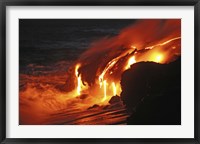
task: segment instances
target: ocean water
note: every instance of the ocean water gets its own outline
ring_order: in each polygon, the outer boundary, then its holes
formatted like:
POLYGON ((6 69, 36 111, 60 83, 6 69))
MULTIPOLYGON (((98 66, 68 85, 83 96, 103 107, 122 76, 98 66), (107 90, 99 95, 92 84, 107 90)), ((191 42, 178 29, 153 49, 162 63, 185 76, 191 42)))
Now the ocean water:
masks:
POLYGON ((37 73, 41 74, 42 70, 50 72, 51 68, 59 65, 65 65, 59 68, 63 71, 67 70, 71 62, 75 61, 84 51, 88 49, 93 42, 101 38, 113 36, 118 34, 122 28, 134 23, 136 20, 122 19, 61 19, 19 19, 19 55, 20 73, 27 74, 37 73))
MULTIPOLYGON (((105 67, 110 60, 116 57, 116 53, 124 54, 118 63, 112 69, 115 73, 120 75, 116 75, 117 78, 121 77, 120 69, 123 69, 124 65, 117 65, 118 64, 125 64, 126 60, 134 53, 135 49, 132 49, 135 44, 134 40, 142 45, 137 46, 137 62, 144 61, 152 61, 158 63, 168 63, 178 58, 181 53, 180 20, 156 20, 156 22, 152 20, 145 20, 130 27, 127 26, 134 24, 137 20, 113 19, 67 19, 63 20, 53 19, 20 19, 19 22, 19 110, 19 124, 25 125, 30 124, 48 124, 52 125, 67 124, 89 124, 94 125, 101 124, 126 124, 127 120, 128 114, 124 104, 120 99, 114 103, 109 102, 110 98, 116 94, 111 93, 109 98, 105 91, 108 87, 104 84, 106 88, 102 89, 93 85, 97 80, 97 71, 99 67, 105 67), (86 81, 89 87, 86 84, 80 92, 79 78, 84 82, 86 81), (125 41, 130 40, 130 46, 124 46, 125 41), (85 64, 79 70, 79 76, 77 73, 79 64, 85 64), (94 43, 97 45, 88 51, 94 43), (126 51, 126 47, 130 47, 129 52, 126 51), (102 102, 106 94, 107 100, 102 102), (96 43, 100 38, 103 41, 96 43), (81 61, 77 63, 78 58, 81 61), (112 36, 118 35, 117 38, 112 36), (124 28, 123 32, 119 32, 124 28), (121 52, 125 50, 125 53, 121 52)), ((114 73, 108 73, 113 75, 110 79, 114 77, 114 73)), ((132 96, 132 92, 131 94, 127 96, 132 96)))
MULTIPOLYGON (((99 20, 95 19, 91 20, 76 20, 68 19, 64 20, 46 19, 20 19, 19 22, 19 97, 19 125, 42 124, 124 124, 127 116, 125 109, 122 105, 119 106, 106 108, 102 107, 98 107, 94 109, 86 110, 81 107, 84 103, 87 103, 88 99, 72 98, 63 88, 66 84, 67 75, 66 73, 71 65, 88 49, 93 42, 104 37, 108 37, 116 35, 120 32, 121 29, 135 22, 135 20, 99 20)), ((89 108, 94 105, 88 105, 89 108)))

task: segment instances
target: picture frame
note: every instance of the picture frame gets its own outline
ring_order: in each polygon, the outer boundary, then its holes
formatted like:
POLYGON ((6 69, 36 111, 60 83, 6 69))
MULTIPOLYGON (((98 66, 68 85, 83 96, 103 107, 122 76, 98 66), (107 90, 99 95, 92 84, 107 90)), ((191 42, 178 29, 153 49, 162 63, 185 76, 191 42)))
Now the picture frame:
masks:
POLYGON ((37 1, 31 0, 30 1, 24 0, 2 0, 0 3, 0 8, 1 12, 0 19, 0 26, 1 30, 0 35, 0 41, 1 47, 0 52, 1 62, 0 67, 1 71, 0 76, 1 81, 0 82, 0 90, 1 94, 0 99, 0 142, 8 144, 35 143, 96 143, 103 143, 107 144, 116 143, 130 143, 134 144, 139 143, 147 143, 152 144, 150 143, 176 144, 180 144, 184 143, 189 144, 200 144, 200 123, 199 125, 200 117, 200 109, 199 86, 199 59, 200 53, 199 48, 200 44, 199 40, 200 34, 200 20, 199 16, 200 12, 200 4, 199 0, 149 0, 151 1, 145 0, 109 0, 105 1, 97 0, 91 1, 93 0, 35 0, 37 1), (7 130, 7 125, 6 112, 9 108, 7 105, 7 78, 6 63, 7 57, 6 59, 7 54, 6 47, 6 32, 7 22, 6 24, 7 17, 6 8, 9 6, 69 6, 128 6, 186 6, 184 7, 190 6, 194 7, 194 64, 194 123, 194 138, 6 138, 7 130))

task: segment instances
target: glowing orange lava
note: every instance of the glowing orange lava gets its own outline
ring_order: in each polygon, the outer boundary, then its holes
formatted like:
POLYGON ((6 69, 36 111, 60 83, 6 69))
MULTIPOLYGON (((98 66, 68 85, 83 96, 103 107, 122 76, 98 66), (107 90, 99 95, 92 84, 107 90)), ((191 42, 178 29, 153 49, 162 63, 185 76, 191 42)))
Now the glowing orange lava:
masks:
POLYGON ((67 61, 67 63, 61 65, 64 66, 72 64, 64 74, 56 71, 54 75, 35 76, 25 75, 20 75, 20 105, 21 116, 24 123, 35 123, 37 117, 38 123, 42 121, 41 116, 35 114, 45 113, 51 113, 58 110, 85 109, 87 109, 95 104, 100 105, 107 105, 111 97, 116 95, 120 96, 122 90, 120 82, 121 82, 121 77, 126 70, 131 69, 131 65, 141 62, 154 62, 163 64, 172 62, 181 56, 181 20, 177 19, 162 20, 153 19, 149 20, 139 20, 133 24, 123 29, 116 35, 103 38, 92 43, 90 47, 81 54, 77 61, 67 61))
POLYGON ((106 80, 103 81, 104 89, 104 96, 102 100, 103 103, 107 98, 107 84, 106 80))
POLYGON ((175 40, 181 39, 181 37, 177 37, 173 38, 162 43, 157 44, 152 46, 147 47, 144 49, 152 49, 158 46, 162 46, 167 44, 175 40))
POLYGON ((136 63, 135 56, 133 56, 129 58, 128 63, 129 64, 127 64, 125 69, 129 69, 132 64, 136 63))
POLYGON ((81 79, 81 75, 79 75, 78 70, 80 68, 80 64, 77 64, 75 68, 75 75, 77 79, 77 86, 76 90, 77 88, 76 92, 77 90, 77 95, 80 95, 81 93, 81 86, 82 82, 81 79))
POLYGON ((160 63, 162 61, 163 57, 164 56, 160 54, 156 56, 155 61, 155 62, 160 63))
POLYGON ((114 82, 112 82, 113 94, 113 96, 116 96, 117 94, 117 90, 116 86, 114 82))
MULTIPOLYGON (((135 46, 131 46, 130 49, 124 51, 119 55, 115 57, 110 61, 107 64, 103 70, 98 76, 97 74, 98 79, 98 83, 96 83, 100 86, 99 88, 96 92, 97 95, 101 95, 103 91, 103 97, 101 100, 101 102, 105 102, 110 98, 113 96, 118 95, 120 95, 121 91, 120 81, 119 80, 115 81, 109 79, 112 79, 112 75, 115 71, 114 72, 114 67, 123 59, 126 57, 128 57, 126 61, 124 61, 124 68, 126 68, 122 70, 121 73, 126 70, 128 69, 135 63, 143 61, 143 57, 137 57, 137 55, 137 54, 141 52, 138 49, 137 51, 135 46), (136 59, 136 57, 137 58, 137 62, 136 59)), ((150 61, 158 63, 163 63, 165 56, 164 51, 162 52, 158 52, 153 49, 161 48, 166 45, 176 40, 178 40, 182 37, 176 37, 171 39, 170 39, 158 44, 144 48, 144 49, 148 51, 147 55, 145 57, 145 61, 150 61)), ((81 93, 82 88, 81 77, 82 76, 78 75, 78 69, 80 68, 80 64, 78 64, 77 63, 75 72, 76 70, 77 86, 77 94, 80 95, 81 93)))

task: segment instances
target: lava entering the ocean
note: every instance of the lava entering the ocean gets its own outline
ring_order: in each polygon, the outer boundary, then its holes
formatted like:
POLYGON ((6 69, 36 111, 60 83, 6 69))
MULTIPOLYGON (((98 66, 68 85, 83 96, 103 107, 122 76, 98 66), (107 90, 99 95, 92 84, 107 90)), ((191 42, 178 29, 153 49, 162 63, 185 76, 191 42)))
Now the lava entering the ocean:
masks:
POLYGON ((121 90, 120 82, 122 73, 126 70, 130 68, 132 64, 137 63, 143 61, 150 61, 163 64, 172 62, 180 55, 181 51, 181 39, 180 24, 180 20, 172 19, 174 20, 138 20, 137 23, 122 30, 119 35, 112 37, 102 39, 92 44, 92 46, 84 53, 80 57, 77 61, 75 68, 76 70, 79 63, 81 63, 79 70, 79 76, 76 75, 77 79, 77 87, 78 95, 81 95, 81 85, 86 84, 89 86, 85 90, 85 92, 92 97, 101 96, 99 103, 105 104, 109 101, 112 96, 116 95, 120 96, 121 90))
MULTIPOLYGON (((56 122, 56 117, 49 121, 41 114, 51 114, 60 110, 67 111, 69 117, 61 116, 64 120, 69 119, 68 123, 72 123, 72 115, 70 118, 71 111, 85 110, 91 109, 107 105, 110 103, 112 96, 116 99, 120 98, 121 93, 123 90, 121 86, 121 79, 124 72, 130 69, 135 64, 141 62, 153 62, 163 64, 167 64, 176 60, 181 54, 181 19, 166 19, 162 20, 156 19, 146 19, 142 20, 138 20, 131 25, 122 29, 117 35, 104 37, 91 43, 89 47, 74 61, 70 62, 70 67, 68 68, 66 73, 58 73, 59 69, 52 76, 51 74, 35 76, 30 75, 20 74, 20 124, 51 124, 56 122), (37 120, 33 119, 37 116, 37 120)), ((79 112, 76 116, 79 121, 79 112)), ((78 124, 84 121, 80 121, 74 124, 78 124)), ((30 65, 33 70, 34 66, 30 65)), ((137 81, 135 83, 137 86, 137 81)))

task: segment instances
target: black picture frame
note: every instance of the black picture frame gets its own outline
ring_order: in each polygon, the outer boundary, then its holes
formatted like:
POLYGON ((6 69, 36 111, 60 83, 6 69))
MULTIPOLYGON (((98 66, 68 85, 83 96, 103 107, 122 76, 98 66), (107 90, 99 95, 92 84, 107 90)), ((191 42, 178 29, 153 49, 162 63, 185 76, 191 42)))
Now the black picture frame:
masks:
POLYGON ((167 144, 200 144, 200 108, 199 87, 199 83, 200 79, 199 74, 200 70, 199 63, 200 57, 200 52, 199 48, 200 44, 199 38, 200 38, 200 0, 104 0, 45 0, 0 0, 0 59, 0 70, 1 68, 0 77, 0 143, 12 144, 31 143, 42 143, 46 144, 53 143, 92 143, 101 144, 99 143, 109 144, 113 143, 136 144, 136 143, 141 144, 145 143, 152 144, 158 143, 167 144), (195 25, 195 58, 194 56, 195 64, 195 86, 194 109, 195 113, 194 122, 194 134, 194 138, 144 138, 143 139, 139 138, 118 139, 110 138, 109 139, 103 138, 84 138, 86 139, 80 138, 54 139, 40 138, 32 139, 34 138, 29 139, 23 138, 18 139, 14 138, 6 138, 6 7, 9 6, 64 6, 62 5, 71 6, 194 6, 195 10, 194 9, 195 25))

